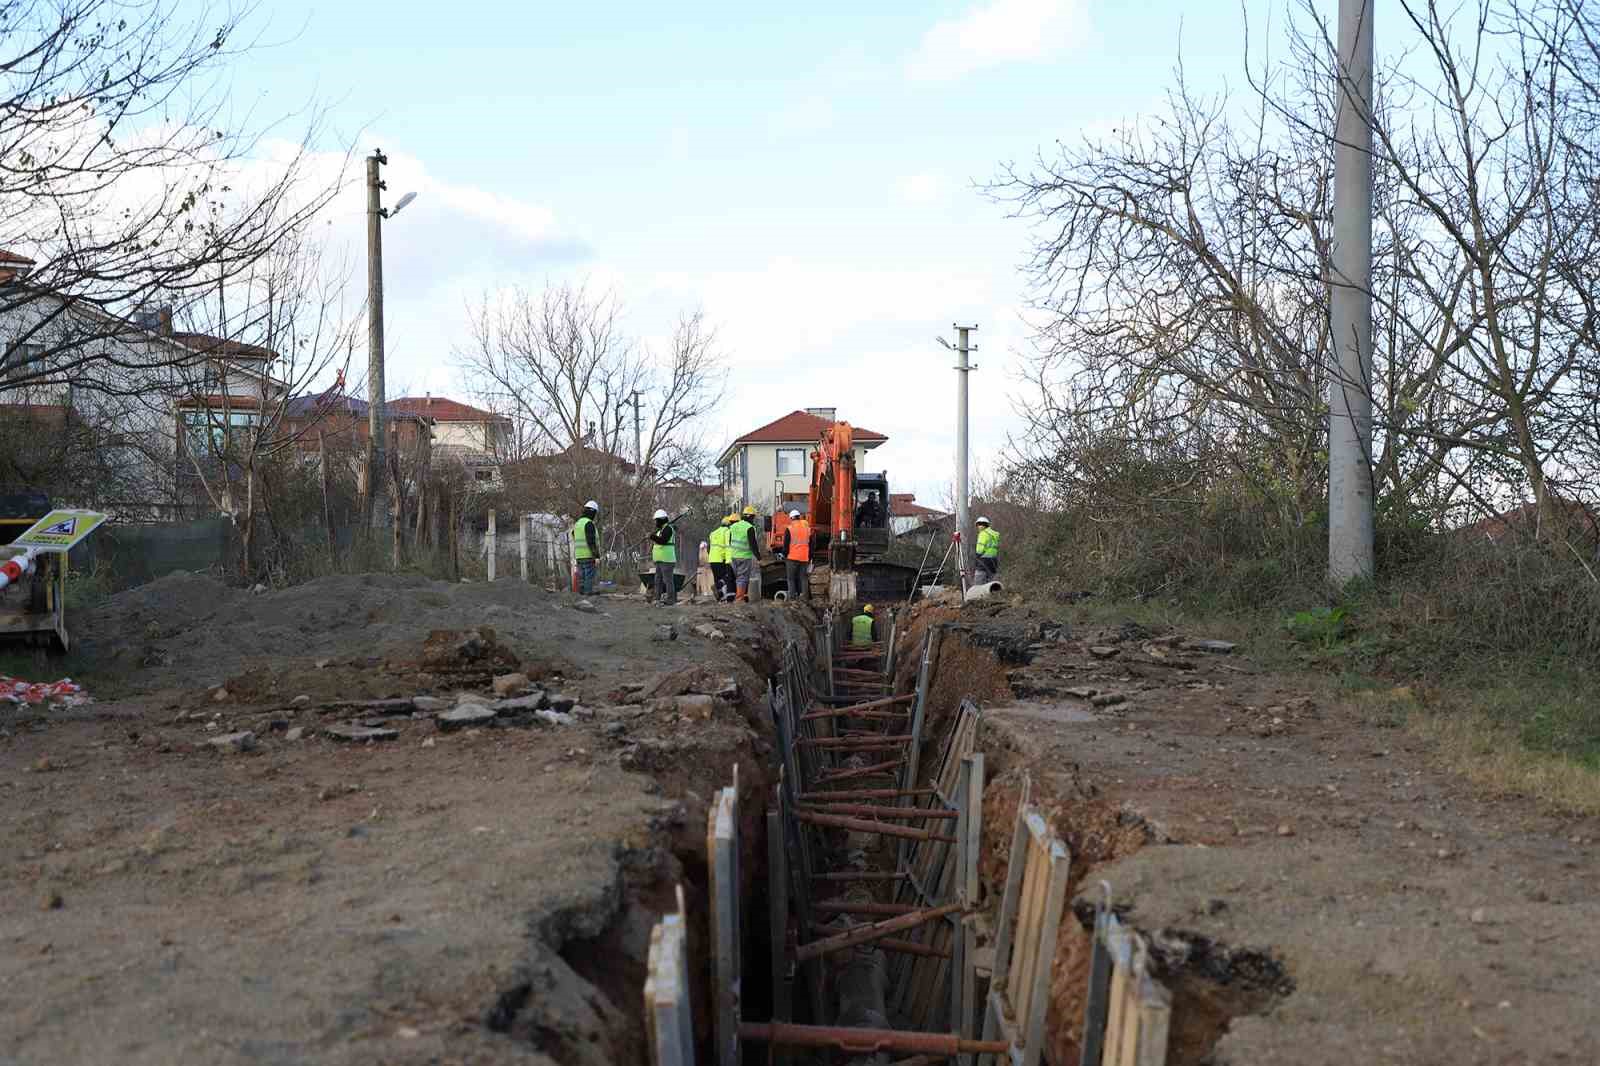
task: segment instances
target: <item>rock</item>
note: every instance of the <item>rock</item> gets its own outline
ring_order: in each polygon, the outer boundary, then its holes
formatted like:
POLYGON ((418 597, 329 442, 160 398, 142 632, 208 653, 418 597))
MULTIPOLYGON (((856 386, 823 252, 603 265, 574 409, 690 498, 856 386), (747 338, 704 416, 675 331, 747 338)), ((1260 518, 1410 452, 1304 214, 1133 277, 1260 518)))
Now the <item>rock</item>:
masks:
POLYGON ((311 696, 307 694, 299 694, 293 698, 290 702, 292 706, 304 706, 312 702, 311 696))
POLYGON ((489 698, 482 694, 474 692, 463 691, 456 694, 455 707, 476 706, 488 706, 490 702, 489 698))
POLYGON ((1485 907, 1478 907, 1471 911, 1469 918, 1471 923, 1479 925, 1486 924, 1489 920, 1489 916, 1485 907))
POLYGON ((600 731, 602 735, 611 738, 618 738, 626 732, 626 724, 614 721, 602 725, 600 731))
POLYGON ((268 592, 269 590, 268 586, 262 583, 258 583, 252 587, 251 592, 254 595, 262 595, 268 592))
POLYGON ((729 702, 735 702, 739 699, 740 691, 737 679, 731 676, 722 678, 719 687, 712 695, 729 702))
POLYGON ((540 710, 548 705, 548 696, 543 690, 535 690, 523 696, 495 701, 491 706, 498 714, 505 715, 540 710))
POLYGON ((708 720, 712 717, 715 707, 715 698, 709 695, 699 694, 690 694, 677 697, 675 703, 675 708, 678 712, 692 719, 703 720, 708 720))
POLYGON ((347 723, 341 723, 325 727, 322 732, 333 739, 356 742, 366 742, 398 739, 399 732, 393 728, 370 727, 347 723))
POLYGON ((598 609, 594 603, 587 599, 580 599, 572 605, 574 610, 585 613, 598 614, 598 609))
POLYGON ((576 719, 567 714, 552 710, 539 710, 535 712, 536 718, 551 725, 560 726, 572 725, 576 719))
POLYGON ((1295 829, 1289 823, 1283 823, 1277 826, 1276 832, 1279 837, 1291 837, 1295 835, 1295 829))
POLYGON ((320 670, 328 668, 332 663, 331 659, 324 658, 316 661, 315 664, 315 668, 320 670))
POLYGON ((441 731, 449 732, 464 728, 483 725, 493 720, 496 716, 496 710, 483 704, 464 704, 451 710, 439 713, 436 720, 441 731))
POLYGON ((448 700, 437 697, 420 695, 412 698, 411 705, 416 711, 428 714, 433 714, 446 710, 451 706, 448 700))
POLYGON ((219 703, 231 701, 231 693, 224 687, 219 687, 211 693, 211 700, 219 703))
POLYGON ((1090 703, 1095 706, 1104 708, 1122 705, 1127 702, 1127 697, 1119 693, 1108 693, 1099 694, 1091 698, 1090 703))
POLYGON ((1120 653, 1120 649, 1115 647, 1102 645, 1088 647, 1089 653, 1093 656, 1100 659, 1109 659, 1115 657, 1120 653))
POLYGON ((1080 699, 1090 700, 1097 695, 1098 689, 1083 686, 1064 689, 1065 694, 1080 699))
POLYGON ((577 697, 557 693, 548 695, 548 708, 558 712, 567 712, 578 703, 577 697))
POLYGON ((677 640, 677 632, 675 626, 668 624, 656 625, 651 640, 657 642, 667 642, 677 640))
POLYGON ((643 691, 646 686, 644 683, 634 682, 619 684, 619 691, 623 693, 634 693, 643 691))
POLYGON ((530 684, 530 680, 525 673, 512 673, 495 677, 492 682, 493 693, 498 697, 507 697, 516 695, 526 691, 530 684))
POLYGON ((225 734, 208 740, 207 744, 212 748, 240 753, 252 750, 256 745, 256 735, 250 730, 225 734))
POLYGON ((64 900, 61 894, 55 891, 51 891, 46 893, 41 900, 40 910, 58 910, 63 908, 64 904, 64 900))
POLYGON ((421 743, 421 747, 426 748, 434 747, 436 743, 436 739, 433 737, 425 737, 421 743))
POLYGON ((722 630, 711 624, 707 623, 700 623, 692 627, 692 632, 702 637, 709 639, 718 640, 725 639, 725 634, 722 630))
POLYGON ((285 740, 291 742, 296 742, 302 740, 305 735, 305 728, 300 726, 295 726, 287 730, 285 734, 285 740))
POLYGON ((1205 652, 1215 654, 1228 654, 1233 652, 1237 645, 1231 642, 1210 639, 1185 641, 1181 646, 1184 650, 1205 652))

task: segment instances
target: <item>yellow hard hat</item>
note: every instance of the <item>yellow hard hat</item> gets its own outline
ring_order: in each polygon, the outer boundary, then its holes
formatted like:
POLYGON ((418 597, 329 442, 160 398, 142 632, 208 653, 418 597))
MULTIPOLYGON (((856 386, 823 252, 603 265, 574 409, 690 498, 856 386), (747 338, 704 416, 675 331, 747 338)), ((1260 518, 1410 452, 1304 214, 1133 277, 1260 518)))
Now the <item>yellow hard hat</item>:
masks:
POLYGON ((725 524, 734 524, 738 519, 738 515, 730 513, 721 520, 725 524))
POLYGON ((753 506, 746 506, 743 510, 743 515, 747 517, 754 516, 758 513, 756 508, 753 506))
POLYGON ((863 612, 867 614, 874 614, 874 606, 870 603, 863 606, 863 612))

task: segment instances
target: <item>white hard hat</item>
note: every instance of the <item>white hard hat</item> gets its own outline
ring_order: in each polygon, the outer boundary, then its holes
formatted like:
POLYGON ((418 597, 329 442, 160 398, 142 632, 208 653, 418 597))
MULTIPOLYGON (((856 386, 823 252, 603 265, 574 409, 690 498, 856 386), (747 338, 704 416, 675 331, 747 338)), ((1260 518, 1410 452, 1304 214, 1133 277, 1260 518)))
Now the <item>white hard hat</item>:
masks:
POLYGON ((599 504, 593 500, 588 500, 585 505, 585 509, 589 509, 597 511, 600 509, 599 504))
POLYGON ((979 516, 976 520, 976 524, 982 524, 987 525, 991 523, 987 516, 979 516))
POLYGON ((658 519, 665 519, 670 517, 667 511, 663 509, 657 509, 654 513, 653 518, 658 519))
POLYGON ((797 520, 800 516, 800 512, 796 509, 792 509, 789 513, 789 517, 797 520))

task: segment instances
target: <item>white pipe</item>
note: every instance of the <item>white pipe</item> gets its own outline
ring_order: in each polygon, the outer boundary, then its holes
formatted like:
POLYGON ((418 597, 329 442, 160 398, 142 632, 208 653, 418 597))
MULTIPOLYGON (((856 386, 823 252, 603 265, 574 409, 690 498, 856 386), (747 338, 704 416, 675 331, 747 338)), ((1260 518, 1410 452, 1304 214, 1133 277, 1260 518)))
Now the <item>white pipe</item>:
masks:
POLYGON ((965 600, 969 602, 985 599, 1002 591, 1003 587, 1001 581, 993 581, 973 585, 966 591, 965 600))
POLYGON ((4 589, 32 572, 35 568, 38 549, 29 548, 20 555, 14 557, 0 564, 0 589, 4 589))

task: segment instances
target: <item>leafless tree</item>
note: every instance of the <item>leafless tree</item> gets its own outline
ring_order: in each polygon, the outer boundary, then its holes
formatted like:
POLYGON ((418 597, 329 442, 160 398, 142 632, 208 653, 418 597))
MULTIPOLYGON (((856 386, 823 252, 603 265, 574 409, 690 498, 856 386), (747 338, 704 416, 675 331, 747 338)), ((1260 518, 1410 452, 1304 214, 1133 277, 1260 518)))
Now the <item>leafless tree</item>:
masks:
POLYGON ((144 373, 182 359, 181 350, 149 341, 136 313, 144 307, 198 303, 222 280, 242 277, 331 200, 343 175, 314 174, 308 146, 321 132, 315 112, 263 125, 250 112, 233 113, 222 76, 231 62, 254 43, 248 36, 249 8, 208 4, 192 7, 170 0, 0 0, 0 249, 29 261, 0 263, 0 391, 44 385, 115 395, 137 394, 148 386, 144 373), (303 119, 298 136, 287 136, 279 127, 303 119))

